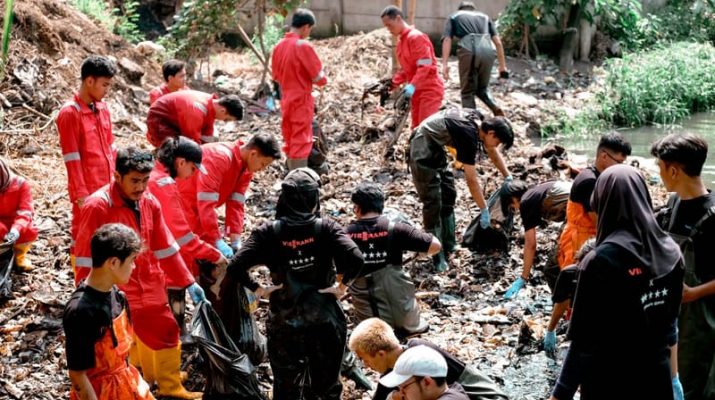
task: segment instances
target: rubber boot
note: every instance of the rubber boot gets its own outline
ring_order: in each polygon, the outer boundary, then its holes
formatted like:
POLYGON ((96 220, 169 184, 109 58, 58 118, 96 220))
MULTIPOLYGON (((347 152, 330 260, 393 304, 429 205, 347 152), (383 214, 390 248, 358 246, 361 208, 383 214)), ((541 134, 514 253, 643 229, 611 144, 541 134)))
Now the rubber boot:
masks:
POLYGON ((181 364, 181 346, 179 343, 176 347, 154 351, 154 355, 156 371, 156 378, 158 385, 157 396, 172 397, 182 399, 201 399, 204 393, 198 392, 190 392, 184 388, 181 382, 180 366, 181 364))
POLYGON ((290 158, 286 160, 286 165, 289 171, 292 170, 299 168, 306 167, 308 166, 308 162, 307 158, 305 159, 290 159, 290 158))
POLYGON ((444 252, 447 256, 452 253, 456 250, 456 241, 455 237, 456 227, 455 216, 453 212, 448 215, 441 218, 442 230, 442 237, 440 238, 442 241, 442 247, 444 252))
MULTIPOLYGON (((446 271, 448 266, 446 259, 444 250, 442 250, 436 254, 432 258, 433 262, 433 266, 436 272, 440 273, 446 271)), ((441 225, 428 231, 430 233, 435 237, 441 242, 443 241, 442 234, 443 230, 441 225)))
POLYGON ((345 350, 341 366, 341 375, 356 382, 356 387, 368 391, 373 389, 371 382, 360 369, 356 363, 356 356, 352 351, 345 350))
POLYGON ((140 369, 143 377, 150 387, 156 383, 156 364, 154 356, 154 351, 143 343, 136 335, 133 335, 134 342, 129 354, 130 362, 136 367, 140 369))
POLYGON ((186 289, 167 289, 168 301, 173 314, 180 329, 180 338, 182 345, 187 346, 193 345, 195 343, 188 331, 185 321, 186 295, 186 289))
POLYGON ((15 265, 20 272, 31 272, 34 268, 26 256, 31 246, 32 242, 27 242, 29 243, 17 244, 14 247, 15 261, 15 265))

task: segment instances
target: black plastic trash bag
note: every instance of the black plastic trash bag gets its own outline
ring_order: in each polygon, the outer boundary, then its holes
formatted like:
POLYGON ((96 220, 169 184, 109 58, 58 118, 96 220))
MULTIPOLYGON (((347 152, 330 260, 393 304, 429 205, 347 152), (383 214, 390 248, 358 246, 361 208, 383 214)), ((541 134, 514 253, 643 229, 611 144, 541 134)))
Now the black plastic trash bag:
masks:
POLYGON ((507 252, 510 247, 510 238, 513 227, 513 213, 510 208, 505 212, 503 211, 500 199, 500 194, 501 188, 489 197, 487 203, 489 210, 491 222, 491 226, 484 228, 480 226, 479 221, 481 213, 474 219, 470 223, 463 235, 462 245, 479 254, 489 254, 497 252, 507 252))
POLYGON ((227 294, 221 293, 220 306, 217 310, 225 326, 226 330, 238 348, 242 353, 247 354, 251 362, 255 365, 262 363, 266 358, 267 352, 265 336, 260 332, 251 312, 249 299, 244 287, 236 282, 228 287, 235 287, 237 290, 230 290, 227 294))
POLYGON ((11 280, 11 272, 14 261, 13 243, 2 243, 0 246, 0 300, 12 299, 11 280))
POLYGON ((197 307, 192 322, 192 329, 191 334, 196 342, 203 361, 206 379, 206 384, 203 399, 256 400, 266 400, 260 389, 253 365, 246 354, 242 354, 227 332, 221 320, 210 304, 202 301, 197 307))

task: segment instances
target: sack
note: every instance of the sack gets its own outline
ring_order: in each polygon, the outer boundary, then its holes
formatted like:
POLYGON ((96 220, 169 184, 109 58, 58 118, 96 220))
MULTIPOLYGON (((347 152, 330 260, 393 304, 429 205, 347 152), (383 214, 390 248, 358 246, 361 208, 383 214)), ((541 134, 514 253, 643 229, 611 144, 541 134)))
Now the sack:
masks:
POLYGON ((463 388, 470 400, 507 400, 508 396, 501 391, 495 382, 476 368, 472 366, 466 366, 463 372, 457 381, 463 388))
POLYGON ((4 243, 0 245, 0 300, 5 300, 13 298, 12 293, 11 272, 14 262, 13 243, 4 243))
POLYGON ((192 323, 191 333, 197 344, 203 363, 206 379, 203 399, 267 400, 261 391, 255 372, 255 368, 246 354, 242 354, 225 329, 219 317, 208 302, 201 302, 196 308, 192 323))
POLYGON ((487 204, 490 214, 491 226, 484 228, 480 226, 479 221, 481 213, 474 219, 470 223, 463 235, 462 246, 466 247, 479 254, 487 254, 497 252, 507 252, 510 247, 510 238, 513 227, 513 213, 509 208, 505 214, 501 205, 500 196, 501 188, 489 197, 487 204))
POLYGON ((323 174, 327 174, 328 170, 327 161, 327 155, 329 151, 327 142, 327 138, 320 127, 317 118, 313 118, 312 124, 313 140, 312 148, 308 158, 308 167, 312 169, 321 175, 323 174))
POLYGON ((242 353, 246 354, 254 365, 262 363, 266 358, 267 353, 265 336, 260 332, 251 312, 251 303, 247 293, 244 287, 236 282, 235 285, 230 285, 236 290, 228 290, 227 293, 222 293, 220 312, 221 318, 229 335, 242 353))

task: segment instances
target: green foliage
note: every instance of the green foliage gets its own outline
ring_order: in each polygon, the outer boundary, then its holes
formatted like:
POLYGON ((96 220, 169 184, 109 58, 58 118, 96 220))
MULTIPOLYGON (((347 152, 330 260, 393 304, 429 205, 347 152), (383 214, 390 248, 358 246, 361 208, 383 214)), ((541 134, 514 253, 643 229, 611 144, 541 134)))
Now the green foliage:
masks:
POLYGON ((587 136, 602 132, 608 128, 608 124, 605 120, 601 118, 598 110, 595 105, 590 105, 585 108, 577 111, 571 116, 563 110, 557 108, 549 110, 545 113, 550 118, 542 125, 542 136, 547 137, 556 135, 573 136, 587 136))
POLYGON ((236 23, 236 2, 232 0, 188 0, 183 3, 181 10, 174 18, 176 22, 169 29, 169 34, 162 39, 161 43, 175 56, 184 59, 190 59, 205 55, 208 50, 216 41, 220 34, 236 23))
POLYGON ((117 16, 114 27, 114 33, 124 38, 131 43, 137 43, 144 40, 144 35, 139 29, 139 15, 137 9, 139 5, 139 0, 129 0, 123 6, 124 9, 122 13, 116 8, 113 13, 117 16))
POLYGON ((712 70, 715 63, 715 47, 709 44, 700 44, 680 42, 664 46, 655 50, 626 55, 621 59, 610 59, 607 64, 607 74, 604 91, 597 96, 601 109, 601 113, 610 123, 621 126, 637 126, 651 123, 670 124, 693 112, 703 111, 715 107, 715 75, 712 70))
MULTIPOLYGON (((282 14, 273 14, 265 18, 265 21, 263 35, 263 44, 265 47, 266 52, 270 52, 281 39, 284 33, 283 26, 285 18, 282 14)), ((251 40, 253 44, 257 49, 262 49, 259 36, 257 31, 253 35, 251 40)))
POLYGON ((145 39, 138 26, 139 15, 137 9, 139 2, 136 0, 127 1, 124 5, 124 10, 123 14, 119 9, 110 9, 105 0, 70 0, 71 4, 75 6, 79 11, 92 18, 107 29, 133 43, 137 43, 145 39))
MULTIPOLYGON (((12 24, 13 20, 13 14, 14 0, 6 0, 4 17, 3 20, 2 43, 1 55, 0 62, 0 81, 4 79, 5 72, 5 68, 8 58, 12 24)), ((0 121, 2 120, 0 117, 0 121)))

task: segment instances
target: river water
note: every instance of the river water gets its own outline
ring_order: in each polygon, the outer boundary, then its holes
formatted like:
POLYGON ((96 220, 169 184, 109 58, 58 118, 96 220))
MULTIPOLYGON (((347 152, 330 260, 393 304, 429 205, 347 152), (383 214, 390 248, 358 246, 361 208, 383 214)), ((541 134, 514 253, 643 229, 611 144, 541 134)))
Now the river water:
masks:
MULTIPOLYGON (((702 176, 705 183, 711 189, 715 188, 715 111, 709 111, 695 114, 681 121, 679 125, 668 127, 648 126, 632 129, 618 129, 630 142, 633 148, 633 156, 640 157, 651 160, 650 147, 653 142, 669 133, 691 133, 703 137, 709 144, 708 157, 704 166, 702 176)), ((594 135, 589 137, 571 137, 557 138, 555 141, 575 154, 588 156, 589 161, 593 159, 599 136, 594 135)))

